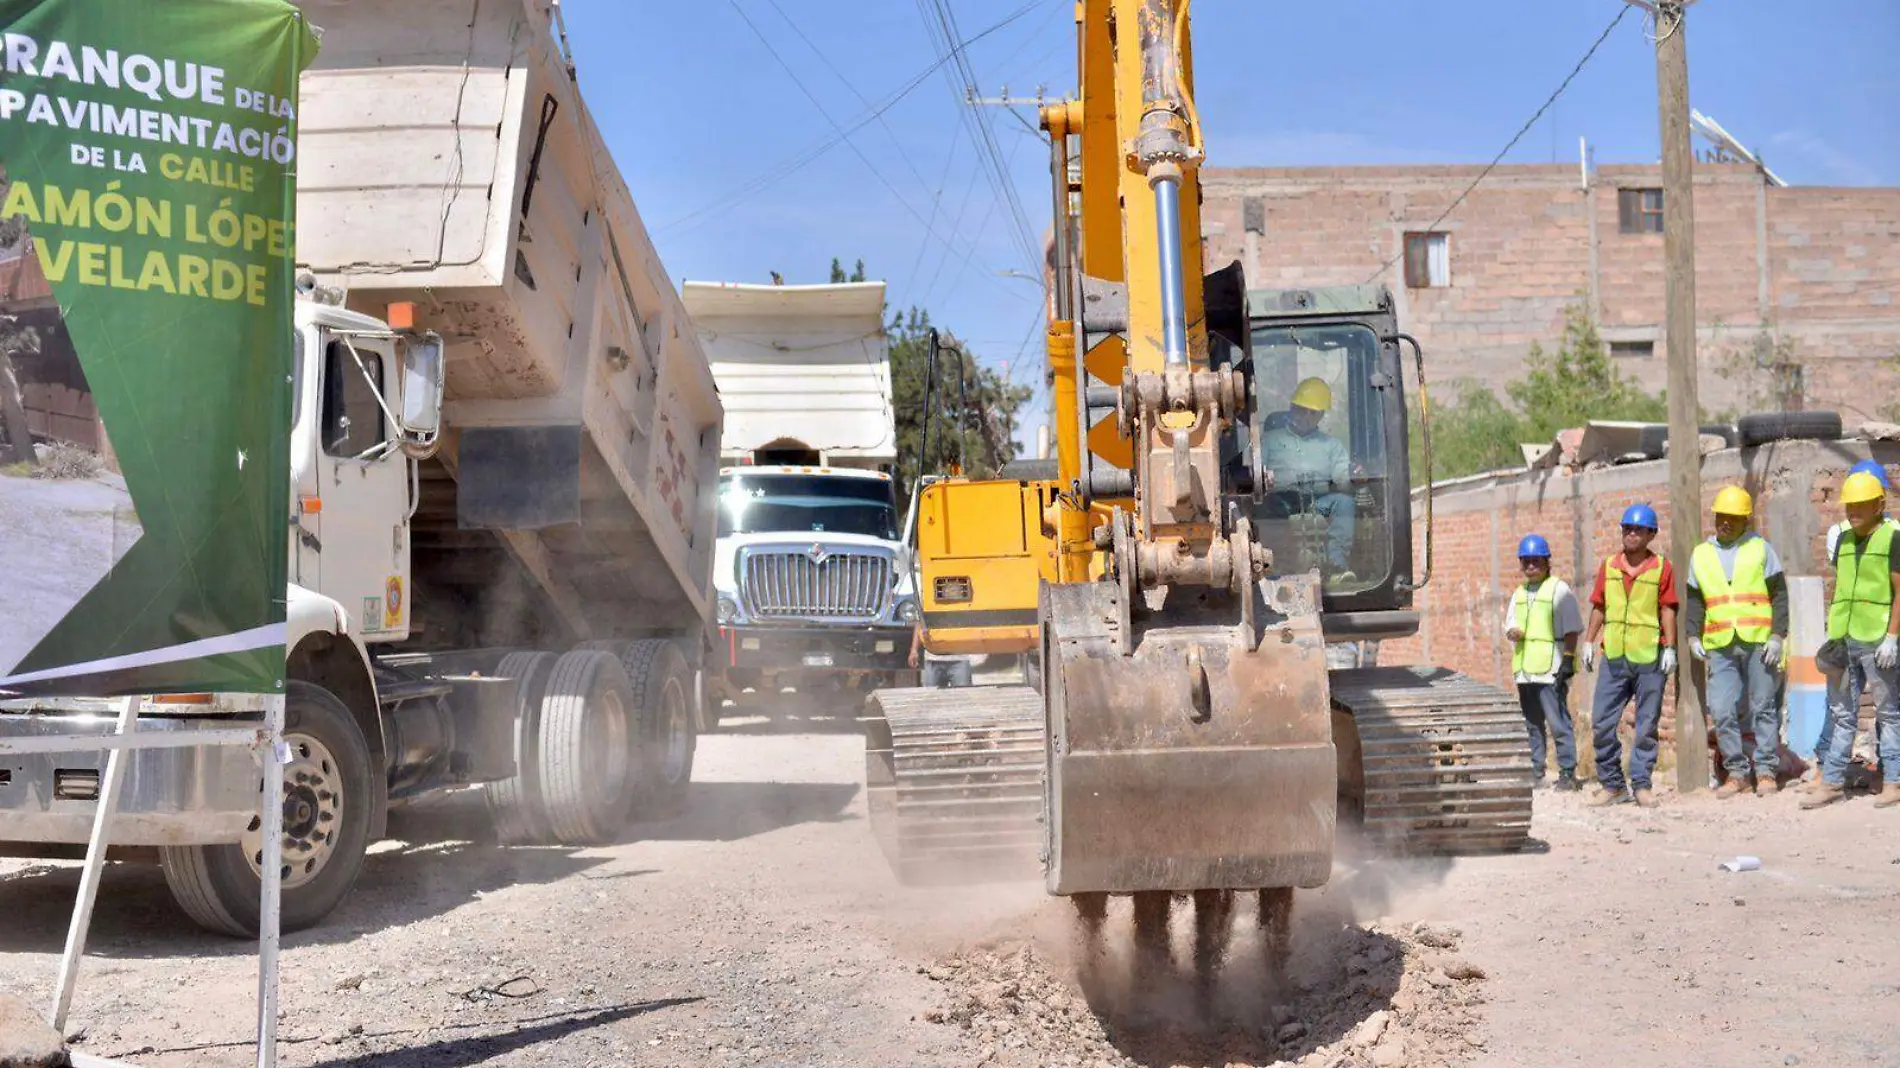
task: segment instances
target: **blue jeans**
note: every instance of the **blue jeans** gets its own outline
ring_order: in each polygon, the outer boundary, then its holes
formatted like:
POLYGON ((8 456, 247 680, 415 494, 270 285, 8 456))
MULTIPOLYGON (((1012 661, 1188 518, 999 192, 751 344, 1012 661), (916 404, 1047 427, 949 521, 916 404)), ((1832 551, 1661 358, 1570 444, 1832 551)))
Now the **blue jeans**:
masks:
POLYGON ((1335 571, 1348 570, 1355 536, 1356 505, 1352 495, 1343 493, 1330 493, 1315 498, 1313 505, 1315 512, 1328 519, 1327 549, 1328 560, 1335 571))
POLYGON ((1778 748, 1780 737, 1780 714, 1776 702, 1776 671, 1761 660, 1763 646, 1736 640, 1724 648, 1708 651, 1707 699, 1709 712, 1724 765, 1731 776, 1744 777, 1750 773, 1750 758, 1743 748, 1744 723, 1755 735, 1753 759, 1756 780, 1773 779, 1778 768, 1778 748))
POLYGON ((1871 682, 1874 688, 1881 768, 1886 782, 1900 782, 1900 703, 1900 668, 1882 670, 1875 665, 1874 656, 1877 645, 1847 639, 1848 663, 1846 671, 1829 689, 1829 713, 1817 756, 1825 783, 1839 785, 1843 783, 1858 728, 1860 696, 1871 682))
POLYGON ((1621 792, 1625 783, 1620 739, 1617 732, 1624 707, 1633 699, 1636 704, 1635 728, 1628 771, 1628 784, 1635 789, 1649 789, 1659 747, 1659 728, 1666 677, 1657 664, 1635 665, 1623 659, 1606 659, 1595 688, 1592 715, 1597 780, 1602 787, 1612 792, 1621 792))
POLYGON ((1529 738, 1534 776, 1539 779, 1545 776, 1546 746, 1551 736, 1555 737, 1556 754, 1560 773, 1574 773, 1576 761, 1575 739, 1562 686, 1555 684, 1519 684, 1517 688, 1529 738))

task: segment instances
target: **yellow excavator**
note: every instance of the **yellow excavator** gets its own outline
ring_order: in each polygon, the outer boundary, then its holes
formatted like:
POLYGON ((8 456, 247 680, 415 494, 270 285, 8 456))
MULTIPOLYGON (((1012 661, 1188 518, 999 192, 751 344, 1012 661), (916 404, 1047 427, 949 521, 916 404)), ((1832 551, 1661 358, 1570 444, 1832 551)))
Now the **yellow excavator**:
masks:
POLYGON ((1203 275, 1198 168, 1205 155, 1192 89, 1187 0, 1079 0, 1079 97, 1042 109, 1053 157, 1053 314, 1046 339, 1058 445, 1054 478, 938 479, 921 487, 912 519, 928 648, 937 652, 1026 652, 1027 685, 880 691, 867 706, 867 786, 874 832, 905 882, 982 881, 1042 872, 1049 893, 1071 898, 1090 939, 1099 939, 1111 896, 1131 895, 1138 967, 1166 959, 1173 901, 1193 900, 1196 971, 1207 978, 1224 955, 1239 894, 1251 894, 1270 961, 1284 959, 1293 891, 1328 882, 1342 819, 1388 850, 1446 852, 1513 850, 1528 839, 1532 783, 1528 744, 1515 697, 1440 668, 1350 665, 1363 644, 1416 632, 1412 595, 1429 578, 1429 495, 1423 568, 1414 568, 1404 361, 1411 350, 1424 429, 1423 353, 1397 326, 1390 295, 1379 286, 1248 292, 1238 264, 1203 275))

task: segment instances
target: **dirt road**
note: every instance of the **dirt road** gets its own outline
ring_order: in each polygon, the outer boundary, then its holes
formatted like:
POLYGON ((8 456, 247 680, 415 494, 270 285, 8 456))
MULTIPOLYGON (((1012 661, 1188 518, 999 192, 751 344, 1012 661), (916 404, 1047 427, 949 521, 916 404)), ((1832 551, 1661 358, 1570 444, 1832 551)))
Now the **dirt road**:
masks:
MULTIPOLYGON (((295 1066, 558 1065, 1255 1065, 1286 1059, 1311 1066, 1480 1065, 1900 1065, 1900 811, 1874 812, 1866 802, 1800 814, 1792 798, 1676 802, 1656 811, 1584 809, 1574 798, 1540 794, 1537 832, 1549 852, 1438 864, 1343 866, 1331 888, 1299 897, 1295 987, 1266 991, 1250 935, 1239 935, 1210 1025, 1179 978, 1147 974, 1132 983, 1119 945, 1091 968, 1073 946, 1066 907, 1029 886, 924 893, 894 885, 864 823, 860 741, 851 725, 825 720, 779 726, 752 719, 704 742, 689 814, 606 848, 502 850, 483 840, 474 811, 461 804, 401 817, 344 909, 324 929, 289 937, 283 960, 284 1063, 295 1066), (1716 863, 1739 852, 1761 856, 1762 871, 1729 875, 1716 863)), ((173 908, 155 871, 121 866, 108 875, 73 1019, 85 1051, 154 1066, 247 1065, 255 965, 247 946, 195 933, 173 908)), ((0 990, 45 1002, 77 877, 74 867, 0 861, 0 990)))

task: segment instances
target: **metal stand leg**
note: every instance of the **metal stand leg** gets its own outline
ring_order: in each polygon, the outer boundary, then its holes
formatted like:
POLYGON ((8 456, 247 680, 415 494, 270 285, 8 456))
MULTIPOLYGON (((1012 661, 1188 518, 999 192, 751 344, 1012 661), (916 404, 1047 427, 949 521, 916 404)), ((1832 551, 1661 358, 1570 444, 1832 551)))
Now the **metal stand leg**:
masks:
MULTIPOLYGON (((63 1034, 77 980, 77 974, 84 951, 108 842, 108 826, 116 805, 128 753, 124 747, 110 750, 96 805, 96 812, 76 902, 61 963, 54 1008, 50 1021, 53 1028, 63 1034)), ((141 697, 133 696, 124 699, 118 723, 118 735, 123 738, 134 734, 141 697)))
POLYGON ((266 700, 266 725, 262 748, 262 788, 260 798, 261 837, 262 841, 260 908, 257 1067, 275 1068, 277 1021, 283 819, 284 767, 287 756, 284 740, 286 697, 277 694, 266 700))

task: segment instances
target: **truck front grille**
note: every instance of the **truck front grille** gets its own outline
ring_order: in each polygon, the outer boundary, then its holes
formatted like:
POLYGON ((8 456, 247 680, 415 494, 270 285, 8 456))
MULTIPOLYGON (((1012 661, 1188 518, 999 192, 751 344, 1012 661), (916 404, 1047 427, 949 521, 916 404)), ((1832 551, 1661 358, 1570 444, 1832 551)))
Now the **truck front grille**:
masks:
POLYGON ((892 581, 892 562, 888 556, 858 553, 831 553, 816 559, 806 551, 754 552, 745 557, 743 596, 748 613, 758 619, 812 619, 830 621, 874 621, 886 612, 892 581))

